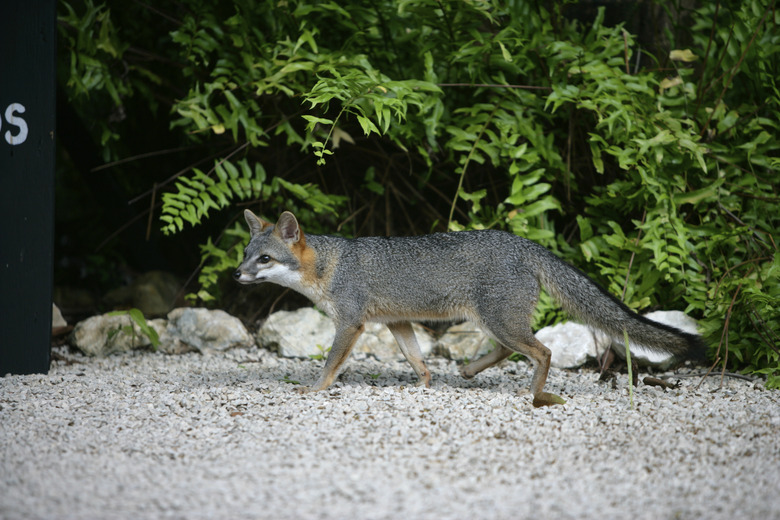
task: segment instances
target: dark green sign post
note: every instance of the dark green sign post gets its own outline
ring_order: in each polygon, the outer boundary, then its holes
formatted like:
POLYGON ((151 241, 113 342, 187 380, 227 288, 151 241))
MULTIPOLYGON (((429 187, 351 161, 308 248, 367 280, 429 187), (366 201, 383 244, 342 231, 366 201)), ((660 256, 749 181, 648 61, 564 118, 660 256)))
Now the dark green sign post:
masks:
POLYGON ((0 18, 0 374, 48 373, 51 339, 54 203, 55 101, 55 0, 3 1, 0 18))

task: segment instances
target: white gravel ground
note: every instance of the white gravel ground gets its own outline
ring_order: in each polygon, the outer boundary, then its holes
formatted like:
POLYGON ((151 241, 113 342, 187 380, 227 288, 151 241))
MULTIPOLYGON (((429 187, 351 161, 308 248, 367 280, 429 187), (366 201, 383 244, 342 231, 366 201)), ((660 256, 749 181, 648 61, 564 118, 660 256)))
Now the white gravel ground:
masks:
POLYGON ((0 517, 7 519, 214 519, 613 519, 780 519, 780 393, 743 380, 729 379, 717 390, 720 379, 710 377, 696 390, 699 378, 683 378, 679 390, 665 391, 640 384, 635 393, 636 410, 630 409, 624 374, 616 389, 597 381, 595 372, 552 370, 547 388, 569 400, 565 406, 533 410, 525 390, 531 374, 526 363, 507 363, 466 382, 458 376, 456 363, 434 357, 428 361, 435 378, 431 389, 415 388, 413 370, 405 363, 383 363, 353 355, 340 381, 325 393, 299 395, 291 381, 313 382, 322 362, 281 359, 268 352, 254 349, 207 355, 166 356, 161 354, 135 353, 97 360, 74 356, 80 363, 56 365, 48 375, 0 377, 0 517))

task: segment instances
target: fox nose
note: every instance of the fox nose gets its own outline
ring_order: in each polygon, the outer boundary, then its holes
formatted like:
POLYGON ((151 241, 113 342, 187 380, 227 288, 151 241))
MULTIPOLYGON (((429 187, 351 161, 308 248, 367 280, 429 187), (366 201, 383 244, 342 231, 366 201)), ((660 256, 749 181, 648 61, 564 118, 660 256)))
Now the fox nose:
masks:
POLYGON ((233 278, 236 280, 239 280, 241 276, 241 272, 240 270, 236 270, 233 274, 233 278))

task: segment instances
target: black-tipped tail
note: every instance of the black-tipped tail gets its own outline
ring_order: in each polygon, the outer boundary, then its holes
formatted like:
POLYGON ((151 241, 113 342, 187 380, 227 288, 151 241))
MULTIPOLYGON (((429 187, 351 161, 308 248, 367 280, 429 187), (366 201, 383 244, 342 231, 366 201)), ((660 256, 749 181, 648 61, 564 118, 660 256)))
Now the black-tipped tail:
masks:
POLYGON ((685 354, 685 358, 690 360, 699 365, 703 365, 708 362, 707 353, 707 346, 700 335, 687 333, 681 331, 677 331, 687 340, 689 347, 685 354))
POLYGON ((671 354, 678 360, 691 359, 700 363, 706 361, 707 348, 701 337, 697 334, 688 333, 671 326, 658 322, 637 314, 578 269, 563 261, 539 245, 539 256, 541 260, 536 273, 537 277, 553 298, 561 304, 565 310, 592 326, 603 331, 622 342, 623 331, 627 332, 631 342, 656 352, 671 354))

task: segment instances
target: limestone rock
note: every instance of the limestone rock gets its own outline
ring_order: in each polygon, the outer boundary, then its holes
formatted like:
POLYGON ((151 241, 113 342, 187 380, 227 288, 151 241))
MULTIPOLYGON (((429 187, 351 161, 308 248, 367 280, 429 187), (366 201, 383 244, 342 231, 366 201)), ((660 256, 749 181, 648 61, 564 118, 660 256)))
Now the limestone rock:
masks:
POLYGON ((151 345, 149 338, 141 332, 137 324, 127 315, 113 315, 105 314, 91 317, 77 324, 72 333, 70 339, 70 343, 87 355, 98 357, 104 357, 114 353, 123 352, 151 345))
POLYGON ((324 355, 326 350, 330 346, 335 334, 335 328, 331 319, 311 307, 307 307, 294 311, 278 311, 269 316, 257 334, 257 342, 262 347, 277 351, 281 357, 306 358, 317 355, 324 355))
POLYGON ((551 366, 558 368, 574 368, 583 365, 588 359, 600 356, 610 345, 610 338, 605 334, 578 323, 572 322, 563 322, 540 329, 535 335, 539 341, 552 351, 551 366))
POLYGON ((471 322, 464 322, 448 328, 444 335, 440 337, 435 349, 438 354, 453 360, 462 361, 467 359, 472 360, 476 359, 489 352, 495 347, 495 343, 475 324, 471 322))
MULTIPOLYGON (((280 311, 270 315, 257 334, 258 344, 263 347, 278 351, 279 355, 286 357, 308 358, 314 356, 325 356, 332 345, 335 333, 335 326, 331 319, 313 308, 309 307, 290 312, 280 311)), ((395 360, 404 358, 393 336, 384 324, 376 323, 367 323, 365 329, 353 347, 353 351, 367 353, 383 361, 395 360)), ((421 326, 414 324, 413 328, 424 357, 433 350, 433 339, 421 326)))
MULTIPOLYGON (((385 361, 404 360, 405 358, 392 334, 385 324, 378 323, 366 323, 365 330, 356 343, 353 350, 356 352, 361 352, 369 354, 381 361, 385 361)), ((433 350, 434 340, 419 324, 413 324, 412 326, 423 357, 428 356, 433 350)))
POLYGON ((190 344, 184 341, 180 338, 171 334, 168 328, 168 319, 159 318, 150 320, 147 322, 157 333, 159 339, 159 343, 157 350, 163 353, 171 355, 177 355, 199 350, 190 344))
POLYGON ((189 345, 200 351, 220 351, 237 347, 248 347, 254 344, 254 340, 240 320, 221 310, 212 310, 204 308, 176 308, 168 314, 167 334, 171 337, 189 345))
POLYGON ((55 303, 52 303, 52 329, 64 328, 68 326, 67 322, 64 319, 60 310, 55 303))
MULTIPOLYGON (((592 332, 588 327, 576 323, 570 322, 543 328, 536 333, 536 338, 552 351, 552 366, 560 368, 570 368, 580 366, 585 363, 588 357, 595 357, 598 352, 603 352, 609 345, 608 338, 604 334, 592 332)), ((440 355, 456 360, 474 360, 491 351, 495 346, 495 341, 489 338, 475 323, 465 322, 449 328, 439 341, 437 347, 437 351, 440 355)))

